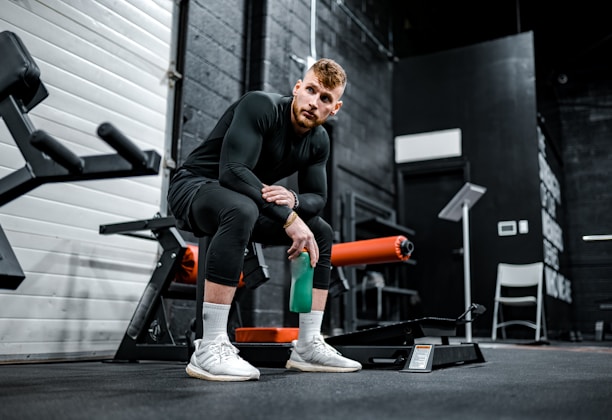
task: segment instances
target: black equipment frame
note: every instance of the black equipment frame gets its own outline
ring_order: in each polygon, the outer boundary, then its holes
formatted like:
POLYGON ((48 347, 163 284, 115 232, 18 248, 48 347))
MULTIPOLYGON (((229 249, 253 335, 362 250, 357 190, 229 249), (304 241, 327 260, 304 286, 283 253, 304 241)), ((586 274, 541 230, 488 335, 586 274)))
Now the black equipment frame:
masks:
POLYGON ((193 299, 195 295, 195 286, 172 283, 188 247, 176 227, 175 217, 163 217, 159 216, 155 218, 100 226, 99 232, 104 235, 119 234, 149 240, 157 240, 163 249, 149 281, 143 293, 118 349, 115 355, 115 360, 187 360, 189 356, 189 346, 186 341, 181 344, 173 337, 168 324, 164 299, 169 298, 178 298, 193 299), (146 235, 141 232, 149 229, 152 235, 146 235))
MULTIPOLYGON (((48 96, 48 92, 40 78, 40 70, 19 37, 13 32, 5 31, 0 33, 0 54, 2 61, 0 68, 0 114, 26 162, 25 166, 0 179, 0 206, 4 205, 37 187, 45 183, 78 181, 158 174, 162 157, 154 150, 142 151, 120 131, 108 122, 100 124, 96 134, 118 153, 89 156, 78 156, 46 132, 36 129, 29 117, 28 112, 48 96)), ((25 276, 0 225, 0 288, 16 289, 25 276)))
MULTIPOLYGON (((177 227, 177 221, 173 216, 162 217, 158 214, 154 218, 99 226, 101 235, 118 234, 149 240, 158 240, 162 249, 162 253, 134 313, 114 359, 131 361, 144 360, 187 361, 193 351, 193 340, 202 337, 201 314, 203 298, 203 264, 199 266, 198 281, 196 285, 175 282, 176 275, 181 265, 187 246, 177 227), (177 299, 192 300, 196 302, 194 318, 182 337, 174 337, 168 322, 168 299, 177 299), (150 229, 151 234, 141 233, 150 229)), ((252 242, 245 251, 245 257, 243 269, 245 286, 250 289, 257 288, 270 278, 264 258, 261 244, 252 242)), ((205 261, 206 236, 199 239, 199 260, 205 261)), ((233 305, 232 310, 239 312, 237 305, 233 305)))

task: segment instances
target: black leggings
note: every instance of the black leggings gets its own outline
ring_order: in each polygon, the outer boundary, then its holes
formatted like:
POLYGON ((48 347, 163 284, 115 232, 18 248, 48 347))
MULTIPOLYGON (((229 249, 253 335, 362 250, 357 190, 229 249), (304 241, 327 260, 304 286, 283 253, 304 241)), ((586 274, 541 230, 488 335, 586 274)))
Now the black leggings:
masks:
MULTIPOLYGON (((243 266, 244 252, 250 241, 268 245, 290 246, 292 242, 280 223, 260 214, 257 205, 246 196, 221 186, 215 181, 201 185, 192 203, 190 214, 190 223, 196 229, 211 236, 206 255, 206 279, 215 283, 237 287, 243 266)), ((329 288, 331 269, 331 250, 333 239, 332 227, 321 217, 317 216, 305 221, 315 236, 319 249, 319 260, 314 270, 313 287, 326 290, 329 288)))

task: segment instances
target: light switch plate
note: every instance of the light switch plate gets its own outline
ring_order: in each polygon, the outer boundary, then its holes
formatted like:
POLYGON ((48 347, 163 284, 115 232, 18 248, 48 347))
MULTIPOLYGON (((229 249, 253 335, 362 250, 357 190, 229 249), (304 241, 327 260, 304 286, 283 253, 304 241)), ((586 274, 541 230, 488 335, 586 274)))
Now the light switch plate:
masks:
POLYGON ((499 221, 498 224, 498 235, 501 236, 509 236, 516 235, 517 233, 517 224, 515 220, 510 220, 512 221, 499 221))

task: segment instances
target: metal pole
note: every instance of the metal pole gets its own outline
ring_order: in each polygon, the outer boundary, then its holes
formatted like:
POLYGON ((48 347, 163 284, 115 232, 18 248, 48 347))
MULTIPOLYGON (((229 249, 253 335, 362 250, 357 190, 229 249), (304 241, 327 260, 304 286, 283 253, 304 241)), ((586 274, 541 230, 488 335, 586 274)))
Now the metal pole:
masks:
MULTIPOLYGON (((470 252, 469 229, 469 206, 467 201, 464 201, 462 206, 463 216, 463 238, 464 272, 464 285, 465 307, 466 311, 471 306, 471 294, 470 261, 470 252)), ((472 333, 471 314, 469 311, 466 316, 465 332, 466 336, 466 343, 472 343, 472 333)))

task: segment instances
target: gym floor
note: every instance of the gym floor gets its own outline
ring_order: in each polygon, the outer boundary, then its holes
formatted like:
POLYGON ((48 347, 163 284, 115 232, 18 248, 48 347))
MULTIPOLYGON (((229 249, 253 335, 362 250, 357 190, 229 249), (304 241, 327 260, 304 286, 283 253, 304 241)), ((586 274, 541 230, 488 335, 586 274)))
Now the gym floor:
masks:
POLYGON ((424 373, 406 372, 396 369, 367 369, 350 374, 304 373, 277 368, 262 368, 260 381, 224 383, 191 379, 184 373, 185 363, 144 361, 130 363, 111 361, 44 363, 0 365, 0 419, 149 419, 197 418, 224 419, 411 419, 597 419, 612 418, 612 341, 570 343, 558 342, 536 345, 517 342, 492 343, 475 338, 486 362, 461 364, 424 373))

